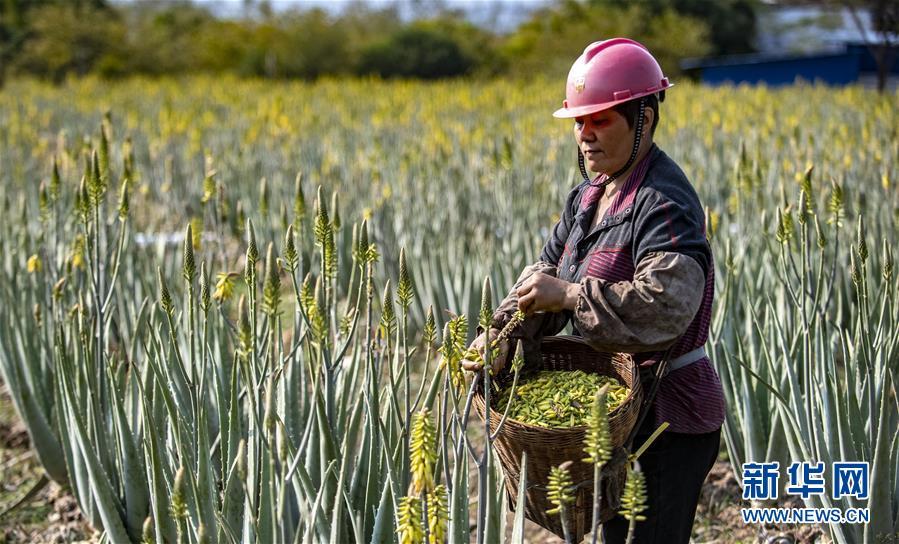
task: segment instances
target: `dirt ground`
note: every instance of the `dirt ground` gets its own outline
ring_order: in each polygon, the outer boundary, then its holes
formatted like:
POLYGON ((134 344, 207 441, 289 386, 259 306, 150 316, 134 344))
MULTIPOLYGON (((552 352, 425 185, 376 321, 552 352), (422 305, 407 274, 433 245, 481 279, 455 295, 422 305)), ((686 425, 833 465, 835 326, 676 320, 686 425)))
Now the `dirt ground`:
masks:
POLYGON ((36 495, 22 505, 7 512, 10 507, 20 501, 34 486, 42 481, 43 472, 37 459, 29 447, 29 439, 25 428, 19 421, 6 391, 5 385, 0 384, 0 544, 13 543, 54 543, 97 542, 98 536, 83 519, 76 500, 68 491, 51 481, 42 485, 36 495))

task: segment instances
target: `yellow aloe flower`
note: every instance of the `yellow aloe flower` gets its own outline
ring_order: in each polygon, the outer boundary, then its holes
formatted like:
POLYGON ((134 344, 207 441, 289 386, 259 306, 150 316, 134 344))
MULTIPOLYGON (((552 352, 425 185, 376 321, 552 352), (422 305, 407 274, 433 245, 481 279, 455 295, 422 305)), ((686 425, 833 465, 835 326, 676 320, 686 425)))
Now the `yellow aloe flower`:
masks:
POLYGON ((234 272, 222 272, 217 275, 216 285, 213 294, 213 299, 220 303, 222 303, 228 300, 232 297, 234 288, 234 279, 239 275, 234 272))
POLYGON ((42 271, 42 262, 37 254, 32 254, 28 259, 26 264, 26 268, 28 273, 34 273, 42 271))

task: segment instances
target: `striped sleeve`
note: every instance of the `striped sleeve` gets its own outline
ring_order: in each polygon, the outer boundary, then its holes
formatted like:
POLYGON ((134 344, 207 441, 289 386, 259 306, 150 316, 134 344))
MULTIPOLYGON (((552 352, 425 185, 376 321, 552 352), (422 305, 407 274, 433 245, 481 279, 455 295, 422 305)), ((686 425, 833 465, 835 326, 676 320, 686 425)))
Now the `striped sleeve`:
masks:
POLYGON ((697 263, 684 255, 673 252, 650 253, 639 262, 632 281, 611 282, 602 278, 586 277, 581 280, 577 302, 573 316, 574 325, 591 346, 600 351, 635 353, 663 350, 673 344, 683 334, 696 314, 701 300, 696 294, 702 291, 704 275, 697 263))

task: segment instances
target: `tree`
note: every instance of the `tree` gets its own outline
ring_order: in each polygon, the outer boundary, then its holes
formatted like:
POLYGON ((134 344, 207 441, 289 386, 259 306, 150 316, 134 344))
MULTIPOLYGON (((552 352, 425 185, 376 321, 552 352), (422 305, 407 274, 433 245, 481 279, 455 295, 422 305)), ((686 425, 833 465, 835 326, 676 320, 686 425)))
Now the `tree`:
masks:
POLYGON ((399 77, 431 79, 459 76, 469 73, 474 66, 473 59, 465 54, 461 46, 443 31, 418 24, 414 24, 400 30, 381 42, 373 45, 363 52, 361 65, 363 70, 381 75, 383 77, 399 77))
POLYGON ((665 74, 679 74, 679 60, 685 57, 705 55, 710 49, 707 26, 702 21, 667 10, 649 12, 646 7, 637 3, 628 7, 619 7, 606 4, 588 3, 575 0, 565 0, 555 6, 538 11, 505 41, 503 48, 512 72, 522 75, 541 73, 558 78, 566 75, 572 63, 588 44, 595 41, 620 36, 636 39, 648 47, 659 62, 665 74))
MULTIPOLYGON (((217 21, 209 11, 190 2, 140 2, 122 10, 128 21, 129 35, 128 39, 129 51, 129 71, 154 75, 184 73, 203 68, 200 64, 200 60, 209 61, 200 51, 200 46, 209 42, 201 38, 209 35, 210 29, 217 21)), ((246 37, 239 32, 237 36, 220 35, 221 40, 241 39, 246 37)))
MULTIPOLYGON (((62 0, 1 0, 0 5, 0 89, 14 59, 20 54, 26 42, 33 34, 30 24, 29 16, 32 12, 54 4, 62 4, 62 0)), ((103 9, 107 7, 103 0, 76 0, 67 3, 75 7, 86 7, 96 9, 103 9)))
POLYGON ((117 73, 125 69, 125 54, 121 46, 125 41, 126 30, 116 12, 107 8, 102 2, 47 2, 40 6, 29 9, 25 18, 25 36, 10 64, 14 71, 47 77, 58 83, 69 74, 84 75, 95 69, 104 73, 117 73))
POLYGON ((753 43, 756 32, 756 0, 590 0, 591 5, 623 8, 629 6, 638 6, 651 16, 668 11, 701 21, 705 24, 709 32, 708 38, 712 46, 712 53, 718 55, 748 53, 754 50, 753 43))
POLYGON ((882 94, 885 90, 888 74, 895 62, 895 52, 894 48, 899 42, 899 3, 895 0, 847 0, 844 5, 849 9, 855 23, 862 35, 865 43, 875 60, 878 69, 877 80, 877 88, 882 94), (869 35, 859 13, 860 8, 870 11, 872 28, 879 33, 879 37, 873 37, 869 35))

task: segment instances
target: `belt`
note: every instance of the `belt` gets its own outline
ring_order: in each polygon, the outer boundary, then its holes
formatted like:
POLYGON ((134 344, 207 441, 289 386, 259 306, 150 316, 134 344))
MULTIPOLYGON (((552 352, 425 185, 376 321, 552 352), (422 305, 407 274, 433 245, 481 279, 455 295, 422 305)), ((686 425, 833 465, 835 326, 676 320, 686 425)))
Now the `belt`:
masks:
POLYGON ((687 366, 700 360, 707 357, 707 354, 704 347, 700 347, 673 359, 669 359, 665 372, 665 376, 671 372, 687 366))
MULTIPOLYGON (((644 389, 644 398, 636 424, 632 429, 626 440, 625 447, 629 449, 638 430, 642 428, 645 417, 654 401, 661 380, 655 381, 656 366, 660 363, 656 363, 652 368, 639 366, 639 376, 644 389), (647 386, 649 389, 647 394, 647 386)), ((667 363, 661 378, 667 376, 671 371, 679 369, 701 360, 707 356, 704 347, 700 347, 673 359, 668 359, 667 363)), ((671 349, 669 347, 662 359, 670 353, 671 349)))

